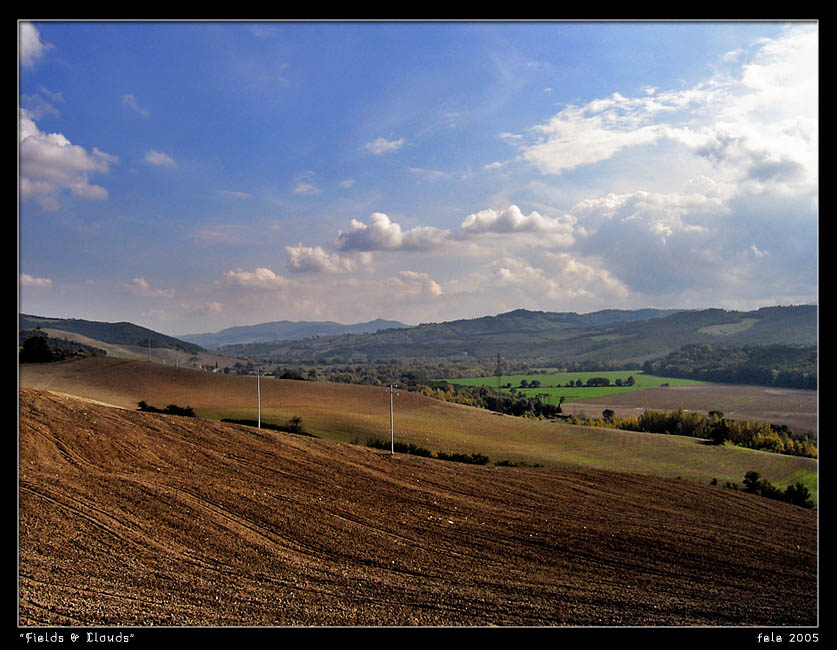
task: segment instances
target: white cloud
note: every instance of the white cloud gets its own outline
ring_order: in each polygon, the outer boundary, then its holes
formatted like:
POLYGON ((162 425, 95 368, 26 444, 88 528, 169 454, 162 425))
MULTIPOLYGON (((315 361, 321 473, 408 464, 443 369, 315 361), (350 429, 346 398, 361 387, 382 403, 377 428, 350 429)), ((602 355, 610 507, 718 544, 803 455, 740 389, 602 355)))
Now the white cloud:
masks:
POLYGON ((338 238, 340 250, 370 251, 381 250, 430 250, 440 245, 447 236, 447 231, 431 227, 417 227, 404 232, 399 224, 392 221, 385 213, 372 213, 369 225, 352 218, 348 232, 340 232, 338 238))
POLYGON ((299 183, 294 189, 294 193, 300 195, 314 195, 319 193, 321 191, 316 186, 310 183, 299 183))
POLYGON ((281 276, 276 275, 272 270, 264 267, 259 267, 253 272, 245 271, 240 268, 228 271, 225 276, 225 280, 228 285, 248 289, 264 290, 271 291, 285 289, 288 285, 288 280, 281 276))
POLYGON ((147 109, 139 105, 135 97, 132 93, 127 93, 122 96, 122 103, 129 107, 138 114, 144 117, 149 117, 150 113, 147 109))
POLYGON ((353 258, 346 257, 336 253, 328 253, 321 246, 307 247, 300 243, 296 246, 285 246, 290 258, 288 266, 291 271, 299 273, 309 272, 318 273, 342 273, 356 271, 359 267, 369 265, 371 261, 371 253, 362 253, 358 256, 353 258))
POLYGON ((63 95, 60 93, 52 93, 42 86, 37 93, 25 94, 21 95, 21 102, 28 111, 33 120, 38 121, 46 117, 59 118, 60 112, 54 104, 63 102, 63 95))
POLYGON ((620 105, 624 98, 616 96, 610 100, 601 100, 593 102, 582 108, 571 106, 566 107, 546 124, 534 128, 532 131, 545 137, 542 141, 524 148, 523 158, 534 164, 545 174, 557 174, 608 159, 621 150, 630 147, 653 143, 664 135, 659 127, 651 125, 638 125, 635 119, 626 119, 620 110, 628 107, 620 105))
POLYGON ((91 153, 79 145, 74 145, 61 133, 45 133, 39 130, 30 113, 24 109, 19 109, 20 161, 20 195, 23 200, 34 199, 45 209, 54 210, 58 208, 58 196, 63 191, 69 191, 75 196, 87 199, 104 199, 108 197, 108 191, 101 186, 89 184, 88 176, 94 173, 109 173, 111 164, 119 161, 116 157, 105 153, 94 147, 91 153))
POLYGON ((20 286, 40 288, 51 288, 53 283, 51 279, 47 278, 39 278, 31 276, 27 274, 20 274, 20 286))
POLYGON ((404 142, 403 138, 396 140, 389 141, 383 138, 377 138, 377 139, 364 145, 365 150, 374 155, 381 155, 395 151, 399 149, 403 146, 404 142))
POLYGON ((391 277, 383 283, 387 288, 396 290, 402 296, 417 296, 422 295, 434 297, 442 296, 443 292, 442 287, 427 274, 408 270, 402 271, 397 276, 391 277))
POLYGON ((46 51, 52 47, 51 44, 43 42, 37 29, 31 22, 21 22, 19 26, 19 57, 20 65, 24 67, 33 67, 45 55, 46 51))
POLYGON ((139 297, 148 298, 172 298, 174 295, 174 289, 169 289, 165 290, 159 289, 153 289, 147 281, 143 278, 135 278, 126 284, 133 294, 139 297))
POLYGON ((565 215, 559 218, 552 218, 544 216, 533 210, 529 215, 525 215, 516 204, 501 210, 487 209, 468 215, 462 224, 461 230, 465 235, 492 233, 506 235, 516 233, 538 233, 551 235, 549 242, 566 246, 574 242, 573 234, 575 219, 572 215, 565 215))
POLYGON ((176 166, 174 159, 168 154, 154 150, 149 150, 144 157, 144 161, 149 164, 156 166, 166 166, 171 167, 176 166))
POLYGON ((522 158, 532 163, 544 174, 560 174, 579 167, 610 159, 618 153, 667 140, 685 146, 685 151, 711 162, 728 181, 756 180, 759 192, 769 183, 795 184, 815 183, 817 178, 818 34, 816 26, 795 25, 773 40, 761 40, 753 56, 735 74, 721 73, 689 88, 650 93, 632 99, 615 93, 580 106, 567 105, 548 122, 534 127, 530 132, 536 139, 521 146, 522 158))

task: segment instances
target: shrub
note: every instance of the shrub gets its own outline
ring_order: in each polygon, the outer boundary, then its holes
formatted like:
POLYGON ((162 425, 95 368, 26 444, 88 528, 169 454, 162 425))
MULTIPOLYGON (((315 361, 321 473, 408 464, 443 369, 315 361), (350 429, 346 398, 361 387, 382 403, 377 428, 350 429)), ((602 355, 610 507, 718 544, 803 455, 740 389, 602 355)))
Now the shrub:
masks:
POLYGON ((181 407, 174 404, 170 404, 163 409, 161 409, 151 406, 144 401, 140 401, 138 404, 138 408, 140 411, 190 417, 196 417, 194 410, 191 406, 181 407))

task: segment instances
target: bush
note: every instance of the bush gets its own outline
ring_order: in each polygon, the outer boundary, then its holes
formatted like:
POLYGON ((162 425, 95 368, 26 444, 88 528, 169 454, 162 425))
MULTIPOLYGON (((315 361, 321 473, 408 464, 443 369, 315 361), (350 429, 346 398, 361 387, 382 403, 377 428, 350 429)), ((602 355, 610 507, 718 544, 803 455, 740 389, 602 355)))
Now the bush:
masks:
POLYGON ((784 492, 761 477, 757 471, 750 471, 745 474, 744 479, 745 491, 763 496, 771 499, 785 501, 791 504, 807 508, 814 508, 813 500, 807 487, 799 482, 792 486, 788 486, 784 492))
POLYGON ((169 415, 173 415, 189 417, 196 417, 194 410, 191 406, 181 407, 174 404, 170 404, 163 409, 160 409, 149 405, 144 401, 139 401, 138 406, 140 411, 155 413, 160 413, 169 415))
MULTIPOLYGON (((377 449, 388 450, 394 449, 394 451, 423 457, 434 458, 433 452, 425 448, 419 447, 411 443, 394 442, 373 438, 367 441, 366 446, 377 449)), ((436 459, 463 463, 484 465, 488 463, 490 459, 486 456, 478 453, 469 454, 455 453, 450 453, 439 451, 435 455, 436 459)))

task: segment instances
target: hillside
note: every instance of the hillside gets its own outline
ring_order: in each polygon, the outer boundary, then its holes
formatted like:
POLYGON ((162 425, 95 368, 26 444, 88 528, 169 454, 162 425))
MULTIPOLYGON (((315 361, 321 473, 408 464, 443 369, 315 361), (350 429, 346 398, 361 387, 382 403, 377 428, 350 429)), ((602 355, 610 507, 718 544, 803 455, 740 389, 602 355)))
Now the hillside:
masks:
MULTIPOLYGON (((739 483, 747 470, 756 470, 781 488, 803 476, 816 476, 817 462, 813 459, 766 453, 735 447, 706 445, 694 438, 625 432, 498 415, 483 409, 439 401, 413 392, 401 391, 394 399, 396 439, 435 451, 485 454, 493 461, 507 460, 555 466, 581 466, 657 475, 707 484, 714 478, 739 483)), ((216 374, 138 361, 103 358, 91 358, 48 364, 29 364, 20 366, 20 385, 82 397, 134 410, 140 400, 160 409, 170 404, 192 407, 199 416, 211 418, 257 419, 257 377, 216 374)), ((364 442, 371 438, 390 438, 389 397, 384 387, 261 378, 260 385, 262 417, 266 423, 283 424, 295 416, 302 417, 306 430, 319 437, 345 442, 364 442)))
POLYGON ((523 468, 479 467, 386 453, 361 447, 202 420, 119 409, 24 387, 20 392, 19 471, 19 625, 162 626, 487 625, 798 626, 817 624, 817 513, 720 487, 582 468, 523 468))
POLYGON ((746 312, 711 309, 698 311, 612 310, 587 314, 534 312, 522 310, 476 319, 422 324, 416 327, 381 331, 371 334, 322 337, 312 340, 229 346, 222 348, 226 354, 267 358, 284 363, 356 362, 393 359, 448 358, 465 355, 472 358, 490 358, 499 354, 506 358, 525 359, 546 366, 558 366, 572 362, 638 363, 667 354, 685 345, 705 343, 739 345, 763 345, 771 343, 813 345, 817 342, 817 306, 772 307, 746 312))
POLYGON ((383 329, 404 328, 409 326, 399 322, 379 319, 370 322, 346 325, 330 321, 311 322, 307 321, 276 321, 247 326, 230 327, 214 333, 190 334, 180 335, 180 339, 211 349, 216 349, 223 346, 282 340, 295 340, 323 336, 336 336, 344 334, 356 334, 373 333, 383 329))
POLYGON ((162 348, 180 351, 187 354, 197 354, 204 351, 200 346, 127 322, 118 322, 114 323, 76 319, 49 318, 24 314, 19 314, 19 330, 27 330, 39 328, 51 332, 52 336, 58 338, 58 332, 67 332, 79 335, 90 341, 146 349, 162 348))

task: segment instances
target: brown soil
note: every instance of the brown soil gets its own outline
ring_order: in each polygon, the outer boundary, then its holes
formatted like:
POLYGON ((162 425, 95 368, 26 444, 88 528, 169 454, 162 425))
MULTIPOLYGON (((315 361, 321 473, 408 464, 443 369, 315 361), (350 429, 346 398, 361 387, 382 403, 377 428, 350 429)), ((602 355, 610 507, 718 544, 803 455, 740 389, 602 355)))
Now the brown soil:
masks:
POLYGON ((482 467, 387 453, 362 447, 198 419, 137 412, 22 387, 19 408, 19 624, 114 626, 535 625, 744 626, 816 625, 817 621, 817 513, 732 490, 663 479, 580 469, 482 467))

